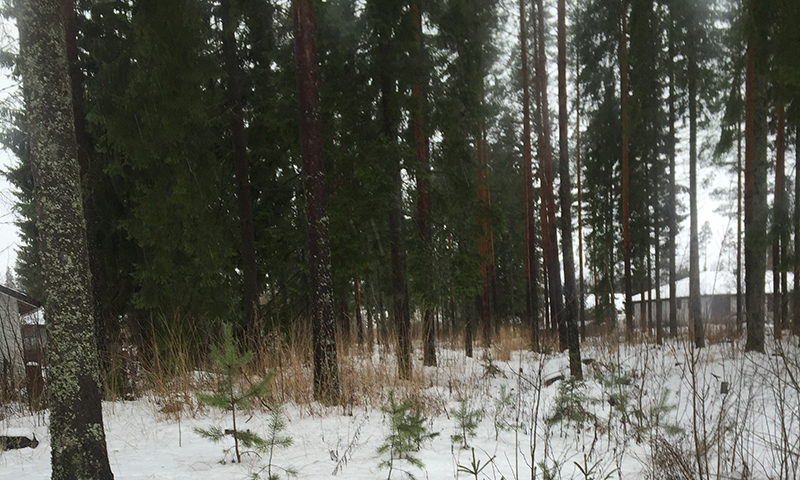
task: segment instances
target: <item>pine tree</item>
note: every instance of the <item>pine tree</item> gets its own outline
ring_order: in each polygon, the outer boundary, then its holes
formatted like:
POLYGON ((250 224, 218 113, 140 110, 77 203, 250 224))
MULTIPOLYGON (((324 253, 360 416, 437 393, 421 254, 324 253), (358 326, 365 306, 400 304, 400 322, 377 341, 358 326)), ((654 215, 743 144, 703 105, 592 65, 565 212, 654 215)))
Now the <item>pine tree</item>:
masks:
POLYGON ((564 293, 565 309, 564 313, 567 333, 567 343, 569 350, 570 368, 571 378, 583 379, 580 352, 580 342, 577 322, 578 310, 578 301, 575 280, 574 257, 572 238, 572 198, 568 149, 568 136, 567 125, 568 121, 566 79, 566 10, 564 0, 559 0, 557 9, 558 13, 557 27, 558 37, 558 82, 559 124, 559 172, 560 186, 559 191, 561 211, 561 243, 564 266, 564 293))
POLYGON ((745 3, 748 20, 747 47, 745 146, 745 274, 747 336, 745 350, 764 352, 764 288, 766 260, 765 255, 768 240, 766 234, 767 206, 766 202, 767 144, 767 100, 766 93, 768 61, 767 36, 769 25, 769 7, 768 2, 749 1, 745 3))
POLYGON ((314 24, 312 4, 311 0, 293 0, 293 7, 297 70, 297 87, 300 112, 300 129, 303 160, 303 172, 306 203, 310 291, 308 295, 311 303, 313 356, 314 362, 314 397, 324 403, 334 404, 338 402, 341 394, 338 374, 337 347, 335 335, 327 212, 327 202, 321 140, 317 65, 314 44, 314 24))
POLYGON ((241 83, 242 75, 235 34, 236 29, 240 22, 233 0, 222 0, 220 4, 220 14, 222 26, 222 54, 227 78, 226 95, 230 113, 230 126, 237 191, 240 234, 239 250, 240 266, 242 275, 245 321, 253 347, 259 345, 263 330, 258 310, 259 287, 257 274, 255 236, 247 143, 245 135, 243 95, 241 83))
POLYGON ((91 280, 88 261, 87 239, 80 183, 80 176, 63 23, 58 0, 40 2, 19 1, 17 13, 23 85, 26 108, 38 217, 41 251, 42 277, 44 281, 46 319, 49 336, 48 347, 49 365, 48 372, 51 443, 53 447, 52 478, 56 480, 77 479, 112 479, 104 435, 95 328, 92 313, 91 280))
MULTIPOLYGON (((240 443, 246 448, 256 448, 263 447, 267 442, 257 434, 249 431, 241 431, 237 426, 237 411, 248 408, 251 404, 252 400, 267 395, 269 391, 268 385, 275 373, 271 372, 258 382, 250 385, 245 389, 240 388, 242 368, 250 362, 254 355, 251 351, 240 352, 235 342, 230 324, 224 324, 221 344, 217 346, 212 346, 210 357, 219 371, 219 382, 215 391, 210 393, 204 392, 197 392, 198 400, 209 407, 220 408, 230 412, 232 424, 231 434, 234 440, 234 449, 236 462, 241 463, 240 443)), ((219 443, 224 437, 227 429, 212 426, 206 429, 200 428, 195 428, 196 432, 203 437, 219 443)))
POLYGON ((551 317, 558 331, 559 345, 560 350, 566 349, 568 344, 566 319, 564 315, 564 300, 562 296, 561 269, 559 260, 555 219, 555 204, 553 190, 552 151, 550 140, 549 109, 548 105, 544 23, 544 12, 541 0, 537 0, 536 47, 536 62, 535 66, 536 78, 534 91, 537 107, 536 111, 538 134, 538 150, 543 215, 542 222, 542 229, 543 247, 546 264, 551 317))

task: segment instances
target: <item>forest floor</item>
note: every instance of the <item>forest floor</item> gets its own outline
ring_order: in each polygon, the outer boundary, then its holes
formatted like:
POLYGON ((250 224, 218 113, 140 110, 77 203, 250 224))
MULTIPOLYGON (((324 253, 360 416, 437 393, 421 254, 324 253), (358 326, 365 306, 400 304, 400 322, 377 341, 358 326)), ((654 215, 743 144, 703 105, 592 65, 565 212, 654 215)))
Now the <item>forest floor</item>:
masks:
MULTIPOLYGON (((422 367, 420 351, 415 357, 415 379, 410 382, 395 381, 373 387, 379 391, 368 402, 351 395, 347 406, 324 407, 312 402, 287 401, 284 405, 286 429, 281 433, 292 438, 292 446, 273 449, 271 473, 287 479, 287 469, 302 479, 389 479, 388 454, 377 453, 391 429, 390 415, 384 411, 390 389, 398 399, 416 401, 423 413, 422 425, 436 437, 424 441, 410 455, 419 460, 418 466, 404 459, 393 460, 391 478, 446 479, 489 479, 548 478, 583 479, 798 478, 800 471, 800 355, 794 336, 780 345, 771 340, 768 354, 744 354, 742 339, 726 340, 697 351, 684 341, 669 341, 660 346, 649 343, 611 345, 607 339, 589 339, 583 344, 584 382, 569 382, 566 353, 541 354, 518 350, 505 353, 506 359, 489 361, 481 350, 468 359, 461 350, 439 348, 439 367, 422 367), (466 421, 473 412, 478 426, 470 430, 466 421), (468 471, 483 468, 477 475, 468 471)), ((213 444, 193 430, 214 425, 230 428, 230 416, 223 411, 198 406, 190 400, 173 409, 169 400, 152 394, 133 401, 104 402, 104 414, 109 456, 116 479, 225 479, 268 478, 269 452, 244 452, 241 464, 233 463, 232 437, 213 444)), ((0 420, 0 434, 37 435, 39 448, 0 452, 0 479, 49 479, 50 447, 46 414, 27 415, 19 413, 0 420)), ((376 349, 372 355, 342 355, 341 363, 349 363, 355 373, 394 368, 390 354, 376 349)), ((239 413, 239 428, 267 435, 271 415, 266 408, 239 413)), ((277 372, 272 400, 277 401, 280 383, 288 381, 277 372)), ((379 377, 364 373, 365 382, 379 377)))

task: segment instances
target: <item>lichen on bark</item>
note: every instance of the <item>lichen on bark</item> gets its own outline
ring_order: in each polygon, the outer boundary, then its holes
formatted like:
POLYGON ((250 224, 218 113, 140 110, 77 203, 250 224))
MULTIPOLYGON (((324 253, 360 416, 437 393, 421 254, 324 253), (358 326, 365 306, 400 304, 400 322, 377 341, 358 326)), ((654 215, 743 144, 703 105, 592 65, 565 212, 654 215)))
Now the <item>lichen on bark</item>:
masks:
POLYGON ((20 44, 20 65, 28 124, 41 252, 42 273, 45 295, 45 318, 49 335, 48 350, 48 386, 53 480, 80 479, 113 480, 106 450, 102 416, 98 358, 91 304, 87 241, 83 210, 76 140, 66 53, 65 35, 59 0, 17 0, 16 7, 20 44))

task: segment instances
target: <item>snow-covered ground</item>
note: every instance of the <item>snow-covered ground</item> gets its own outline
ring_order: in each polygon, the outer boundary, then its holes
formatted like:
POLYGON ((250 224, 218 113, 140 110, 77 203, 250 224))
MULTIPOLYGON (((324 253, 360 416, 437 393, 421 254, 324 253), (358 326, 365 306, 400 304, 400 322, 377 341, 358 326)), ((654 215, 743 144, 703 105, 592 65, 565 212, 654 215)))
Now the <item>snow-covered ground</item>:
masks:
MULTIPOLYGON (((473 453, 450 439, 458 431, 454 413, 464 399, 469 410, 480 411, 481 419, 477 432, 467 440, 481 466, 489 462, 478 479, 531 478, 531 450, 535 446, 536 478, 543 478, 543 466, 558 472, 555 478, 655 478, 648 472, 661 471, 659 478, 693 478, 699 461, 707 478, 797 478, 800 449, 800 391, 792 378, 798 379, 798 349, 786 346, 788 354, 744 354, 741 342, 723 342, 696 352, 683 341, 657 345, 612 346, 591 338, 583 348, 585 382, 567 402, 559 375, 567 376, 566 354, 542 355, 526 352, 512 352, 509 362, 493 361, 464 358, 462 351, 440 350, 440 367, 425 369, 424 380, 397 390, 399 399, 409 396, 425 405, 428 431, 440 433, 416 452, 423 469, 398 461, 391 478, 404 478, 403 468, 421 479, 476 478, 458 469, 471 463, 473 453), (559 412, 576 420, 547 421, 559 412), (729 393, 721 393, 725 381, 729 393), (593 471, 585 477, 581 470, 593 471)), ((181 419, 161 413, 158 398, 104 404, 108 451, 116 479, 245 479, 258 472, 266 479, 267 454, 245 454, 242 464, 231 463, 231 454, 222 453, 233 443, 215 444, 195 434, 193 427, 230 426, 223 411, 202 410, 193 417, 184 412, 181 419)), ((294 440, 292 447, 275 450, 273 464, 295 470, 301 479, 385 479, 389 472, 378 467, 382 458, 377 451, 389 431, 388 417, 378 408, 361 405, 327 408, 316 405, 286 405, 287 432, 294 440)), ((0 434, 35 433, 40 442, 39 448, 0 452, 0 479, 49 479, 50 448, 46 414, 30 416, 15 416, 0 420, 0 434)), ((239 427, 266 434, 269 413, 257 411, 239 416, 239 427)))

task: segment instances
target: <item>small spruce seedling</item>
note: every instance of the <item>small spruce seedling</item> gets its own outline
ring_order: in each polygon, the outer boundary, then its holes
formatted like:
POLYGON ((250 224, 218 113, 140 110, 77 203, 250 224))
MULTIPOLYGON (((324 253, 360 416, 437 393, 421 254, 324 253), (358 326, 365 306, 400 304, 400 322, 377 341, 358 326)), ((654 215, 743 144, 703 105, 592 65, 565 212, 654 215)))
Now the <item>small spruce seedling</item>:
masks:
MULTIPOLYGON (((237 426, 237 411, 248 407, 252 399, 267 395, 269 391, 268 384, 275 373, 270 372, 259 382, 245 389, 240 389, 241 371, 242 367, 251 361, 253 353, 249 351, 240 352, 235 343, 230 325, 225 324, 223 330, 223 338, 220 346, 212 346, 211 358, 220 372, 220 381, 215 391, 210 393, 200 392, 196 393, 198 400, 209 407, 220 408, 231 412, 232 428, 229 432, 234 437, 234 447, 236 462, 241 463, 240 444, 247 448, 263 449, 266 444, 265 440, 258 435, 249 431, 240 431, 237 426)), ((221 441, 228 432, 219 426, 212 426, 207 429, 195 428, 196 433, 215 442, 221 441)))

